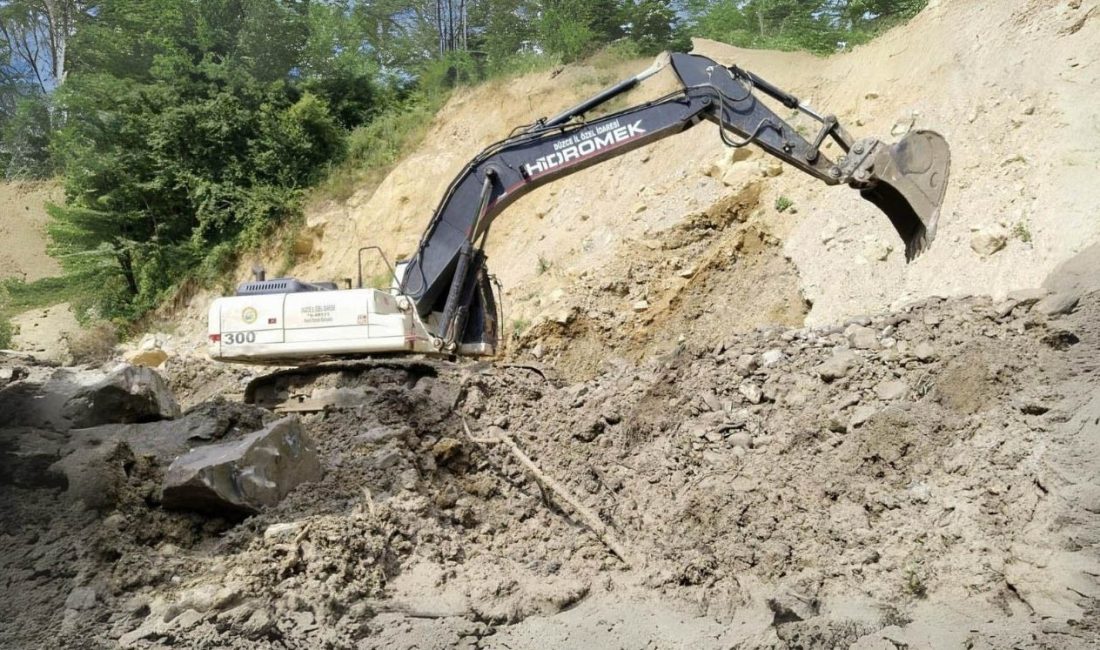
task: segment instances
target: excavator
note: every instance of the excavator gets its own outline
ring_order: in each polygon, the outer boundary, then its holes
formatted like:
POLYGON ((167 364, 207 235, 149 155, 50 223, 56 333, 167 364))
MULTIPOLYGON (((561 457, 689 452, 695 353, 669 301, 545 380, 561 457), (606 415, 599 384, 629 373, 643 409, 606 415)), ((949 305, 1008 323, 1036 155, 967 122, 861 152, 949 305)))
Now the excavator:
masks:
POLYGON ((388 290, 363 287, 362 254, 378 247, 360 248, 358 284, 354 288, 287 278, 266 279, 261 272, 237 288, 236 295, 213 300, 208 317, 208 353, 213 359, 230 362, 299 366, 325 360, 421 355, 429 357, 486 357, 497 353, 500 321, 484 248, 492 222, 509 204, 544 184, 706 122, 716 123, 722 143, 735 149, 752 145, 829 185, 847 184, 887 215, 904 244, 906 260, 912 261, 932 244, 948 179, 951 153, 944 137, 931 130, 914 130, 890 146, 875 138, 854 139, 833 115, 821 115, 803 101, 749 71, 695 54, 665 53, 647 69, 554 116, 519 128, 475 156, 448 186, 413 255, 391 268, 392 285, 388 290), (670 68, 679 82, 677 90, 654 100, 586 120, 586 115, 666 68, 670 68), (812 140, 804 137, 760 99, 761 94, 821 125, 812 140), (844 153, 832 161, 822 150, 827 137, 844 153))

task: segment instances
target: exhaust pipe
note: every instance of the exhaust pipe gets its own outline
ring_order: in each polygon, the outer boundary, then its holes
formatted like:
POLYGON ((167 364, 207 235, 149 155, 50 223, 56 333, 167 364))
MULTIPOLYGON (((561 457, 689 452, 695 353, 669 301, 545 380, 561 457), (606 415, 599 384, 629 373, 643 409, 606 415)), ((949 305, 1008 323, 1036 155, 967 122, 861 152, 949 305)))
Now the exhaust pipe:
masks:
MULTIPOLYGON (((875 140, 866 150, 864 157, 851 177, 850 186, 861 190, 861 196, 874 204, 885 213, 905 243, 906 259, 910 262, 929 248, 936 235, 937 224, 948 182, 950 165, 950 149, 945 139, 936 131, 918 130, 910 133, 891 146, 875 140)), ((859 153, 858 147, 851 153, 859 153)))

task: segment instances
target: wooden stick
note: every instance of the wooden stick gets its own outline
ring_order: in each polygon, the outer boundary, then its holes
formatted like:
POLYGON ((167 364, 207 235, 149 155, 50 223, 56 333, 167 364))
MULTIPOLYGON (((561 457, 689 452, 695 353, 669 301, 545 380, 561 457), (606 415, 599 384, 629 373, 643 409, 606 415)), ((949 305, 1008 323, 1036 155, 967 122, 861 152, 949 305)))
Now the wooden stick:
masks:
POLYGON ((525 454, 507 434, 502 431, 497 437, 481 438, 474 438, 463 416, 462 420, 465 433, 471 441, 478 444, 503 444, 510 452, 530 473, 538 483, 570 507, 583 522, 613 554, 629 567, 631 563, 630 557, 611 528, 598 518, 598 516, 582 504, 563 486, 540 470, 536 464, 525 454))

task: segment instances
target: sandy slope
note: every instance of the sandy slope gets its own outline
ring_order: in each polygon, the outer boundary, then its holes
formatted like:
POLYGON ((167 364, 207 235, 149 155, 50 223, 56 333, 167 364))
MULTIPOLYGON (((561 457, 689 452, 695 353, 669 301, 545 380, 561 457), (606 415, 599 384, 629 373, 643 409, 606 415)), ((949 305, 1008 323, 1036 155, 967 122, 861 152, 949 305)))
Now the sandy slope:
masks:
MULTIPOLYGON (((857 50, 823 59, 804 54, 745 50, 699 40, 695 50, 727 63, 738 63, 809 99, 819 110, 835 112, 854 133, 892 140, 909 125, 940 130, 951 143, 955 164, 937 241, 930 254, 906 266, 893 230, 875 208, 844 188, 828 188, 789 169, 779 177, 758 180, 764 187, 755 213, 782 245, 780 252, 797 267, 798 287, 813 304, 808 322, 818 323, 885 308, 930 295, 995 294, 1037 284, 1052 268, 1100 237, 1093 180, 1100 163, 1100 127, 1092 106, 1100 72, 1096 59, 1100 34, 1095 2, 953 2, 936 0, 914 21, 857 50), (971 238, 979 232, 1006 237, 1005 249, 986 257, 971 250, 971 238), (781 194, 793 200, 798 214, 777 214, 773 204, 781 194)), ((586 271, 593 275, 621 255, 629 255, 646 239, 656 239, 738 189, 706 174, 713 162, 728 156, 711 125, 706 125, 547 186, 522 199, 498 219, 489 241, 490 267, 503 281, 512 315, 526 320, 561 308, 553 289, 578 290, 586 271)), ((514 126, 554 112, 647 64, 640 60, 602 69, 574 66, 462 91, 440 112, 423 144, 400 164, 376 192, 357 195, 343 205, 331 205, 310 215, 316 251, 294 273, 319 279, 354 277, 357 246, 378 243, 393 257, 410 253, 449 179, 481 148, 506 134, 514 126)), ((631 104, 661 94, 671 82, 666 76, 626 97, 631 104)), ((757 322, 769 322, 766 307, 757 322)))
POLYGON ((29 280, 58 275, 61 271, 57 261, 47 255, 45 228, 48 218, 45 208, 47 202, 60 200, 60 189, 53 183, 0 183, 0 241, 4 242, 0 249, 0 278, 14 277, 29 280))

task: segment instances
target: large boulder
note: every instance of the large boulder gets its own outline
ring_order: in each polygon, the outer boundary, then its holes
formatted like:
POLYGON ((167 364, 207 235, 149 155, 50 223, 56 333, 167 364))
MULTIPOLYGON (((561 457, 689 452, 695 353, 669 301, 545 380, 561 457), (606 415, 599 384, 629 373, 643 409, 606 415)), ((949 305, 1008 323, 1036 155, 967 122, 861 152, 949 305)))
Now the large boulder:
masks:
POLYGON ((122 365, 108 373, 87 369, 58 369, 45 382, 25 381, 14 382, 0 391, 0 412, 3 416, 5 426, 26 426, 61 431, 113 423, 147 422, 175 418, 180 415, 180 409, 171 391, 163 378, 150 368, 122 365))
POLYGON ((66 487, 66 480, 46 470, 60 458, 64 435, 55 432, 24 427, 0 429, 0 485, 11 484, 26 488, 49 488, 66 487))
POLYGON ((264 508, 276 505, 294 488, 302 483, 321 480, 322 468, 316 449, 296 416, 276 421, 264 429, 247 435, 239 440, 200 447, 176 459, 167 472, 162 493, 162 504, 169 508, 206 511, 221 514, 253 514, 264 508))
MULTIPOLYGON (((245 433, 262 428, 269 416, 267 411, 247 405, 216 401, 197 406, 179 419, 127 424, 112 424, 82 429, 74 429, 64 434, 53 434, 63 438, 64 442, 51 448, 46 444, 51 438, 39 436, 33 447, 25 440, 20 448, 30 451, 41 447, 39 467, 48 466, 48 472, 41 472, 41 481, 67 488, 64 498, 81 502, 90 509, 108 509, 117 503, 128 480, 127 468, 138 458, 147 458, 165 467, 179 456, 188 452, 194 447, 228 438, 238 438, 245 433)), ((5 430, 0 429, 0 442, 4 437, 5 430)), ((5 473, 0 468, 0 480, 5 473)))

